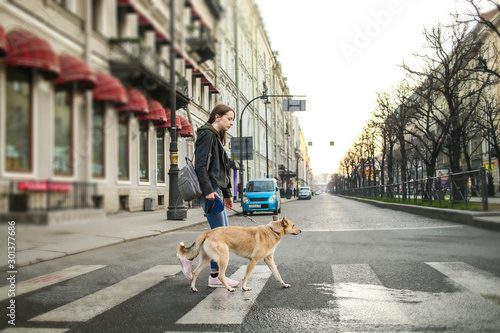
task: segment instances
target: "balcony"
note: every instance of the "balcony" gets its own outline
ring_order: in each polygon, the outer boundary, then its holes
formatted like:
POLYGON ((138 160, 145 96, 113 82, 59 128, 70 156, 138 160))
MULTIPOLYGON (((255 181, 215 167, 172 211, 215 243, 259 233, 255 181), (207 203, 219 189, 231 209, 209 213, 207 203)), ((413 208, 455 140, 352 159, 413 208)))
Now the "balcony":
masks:
MULTIPOLYGON (((144 91, 165 106, 169 106, 171 85, 170 84, 170 66, 166 60, 160 57, 149 47, 142 44, 139 39, 114 39, 110 41, 110 55, 109 57, 112 74, 118 78, 123 82, 144 91)), ((186 78, 176 71, 175 79, 176 99, 176 104, 177 108, 187 105, 189 101, 188 94, 188 82, 186 78)))
POLYGON ((213 59, 216 55, 216 40, 211 34, 209 30, 202 27, 189 26, 188 28, 189 36, 186 41, 190 48, 189 53, 200 64, 211 59, 213 59))

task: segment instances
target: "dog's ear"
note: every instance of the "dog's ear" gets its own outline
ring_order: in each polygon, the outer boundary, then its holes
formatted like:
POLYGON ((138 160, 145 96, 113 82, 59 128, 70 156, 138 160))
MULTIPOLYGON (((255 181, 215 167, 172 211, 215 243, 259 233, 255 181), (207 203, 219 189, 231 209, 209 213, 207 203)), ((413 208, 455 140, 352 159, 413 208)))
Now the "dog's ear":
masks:
POLYGON ((289 222, 290 221, 286 219, 286 217, 285 215, 282 219, 281 223, 283 226, 284 227, 288 226, 289 222))
POLYGON ((273 215, 273 221, 278 221, 279 219, 279 217, 275 215, 273 215))

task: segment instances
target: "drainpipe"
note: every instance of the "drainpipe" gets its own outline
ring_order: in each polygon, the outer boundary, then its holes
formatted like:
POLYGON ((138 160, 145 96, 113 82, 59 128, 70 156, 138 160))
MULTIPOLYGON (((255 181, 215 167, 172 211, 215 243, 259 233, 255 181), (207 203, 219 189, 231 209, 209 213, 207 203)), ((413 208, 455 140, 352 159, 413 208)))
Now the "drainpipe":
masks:
MULTIPOLYGON (((86 151, 85 161, 86 161, 84 169, 85 174, 83 176, 84 181, 90 182, 92 178, 92 159, 91 161, 92 153, 92 111, 92 104, 93 92, 90 90, 85 90, 85 106, 87 126, 86 151)), ((86 1, 86 7, 85 5, 86 13, 85 36, 85 40, 84 59, 87 64, 91 65, 91 43, 92 21, 92 1, 86 1)))
MULTIPOLYGON (((235 82, 237 94, 236 97, 236 117, 242 117, 241 113, 239 112, 240 106, 240 100, 239 77, 239 66, 238 43, 238 19, 237 15, 238 7, 238 1, 234 1, 233 17, 234 27, 234 32, 235 40, 234 38, 235 50, 235 82)), ((243 161, 242 156, 243 158, 241 143, 240 144, 240 161, 239 178, 239 182, 241 185, 241 190, 242 192, 245 185, 243 182, 243 161)), ((242 128, 238 128, 239 132, 242 133, 242 128)), ((242 196, 240 199, 242 204, 242 196)), ((238 188, 237 184, 235 188, 238 188)))

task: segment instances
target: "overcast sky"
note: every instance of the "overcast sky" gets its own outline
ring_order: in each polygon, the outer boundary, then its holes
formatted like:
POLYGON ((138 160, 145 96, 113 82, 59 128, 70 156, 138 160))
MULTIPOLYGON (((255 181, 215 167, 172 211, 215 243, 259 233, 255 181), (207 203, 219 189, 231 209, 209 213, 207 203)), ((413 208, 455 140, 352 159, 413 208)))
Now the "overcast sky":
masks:
POLYGON ((457 10, 464 12, 466 3, 462 0, 309 0, 255 0, 261 12, 274 51, 278 51, 284 74, 287 78, 291 94, 307 96, 307 112, 294 112, 298 118, 306 141, 314 144, 308 149, 314 174, 337 172, 340 160, 358 137, 361 129, 375 107, 376 92, 391 88, 404 78, 405 72, 399 67, 403 60, 416 65, 412 52, 421 51, 424 40, 422 35, 423 27, 432 27, 439 21, 446 22, 450 20, 449 13, 457 10), (330 141, 336 144, 331 148, 330 141))

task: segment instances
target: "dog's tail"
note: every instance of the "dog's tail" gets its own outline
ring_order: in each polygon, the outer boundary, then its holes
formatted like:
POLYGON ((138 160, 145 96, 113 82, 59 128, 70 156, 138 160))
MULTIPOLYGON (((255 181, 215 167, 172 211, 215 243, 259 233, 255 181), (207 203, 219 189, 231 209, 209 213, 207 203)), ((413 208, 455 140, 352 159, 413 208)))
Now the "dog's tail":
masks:
POLYGON ((190 247, 186 248, 184 242, 180 242, 178 246, 177 251, 178 254, 186 259, 191 260, 197 257, 200 251, 200 248, 205 240, 206 237, 205 234, 201 234, 190 247))

